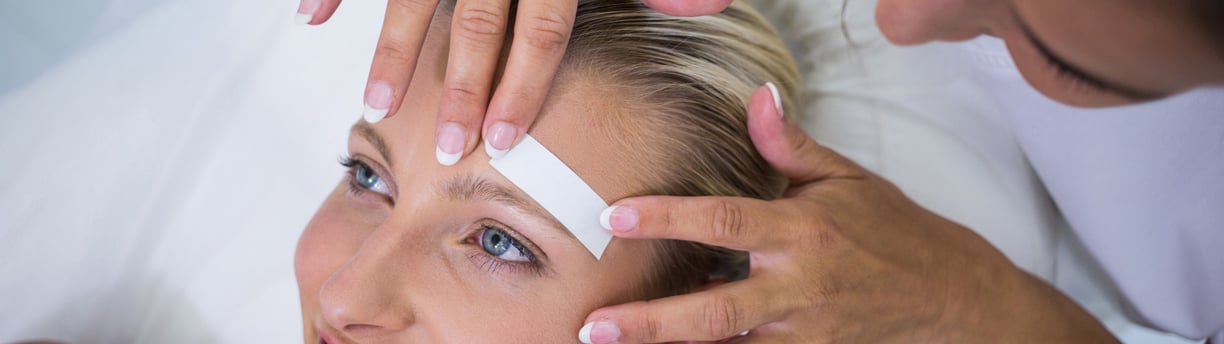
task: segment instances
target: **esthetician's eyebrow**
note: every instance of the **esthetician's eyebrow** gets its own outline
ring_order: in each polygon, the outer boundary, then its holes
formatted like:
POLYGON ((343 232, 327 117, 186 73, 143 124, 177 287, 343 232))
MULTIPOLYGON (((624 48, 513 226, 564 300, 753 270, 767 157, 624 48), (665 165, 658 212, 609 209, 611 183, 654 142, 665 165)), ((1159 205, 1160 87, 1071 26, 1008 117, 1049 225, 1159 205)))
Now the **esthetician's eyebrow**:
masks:
POLYGON ((462 174, 451 177, 439 185, 443 194, 453 200, 462 201, 481 200, 498 202, 528 213, 532 216, 547 220, 553 228, 570 236, 574 236, 564 226, 542 207, 530 201, 528 197, 520 191, 507 188, 490 180, 469 174, 462 174))
POLYGON ((394 162, 390 159, 391 155, 383 137, 367 122, 363 121, 359 121, 352 126, 350 130, 350 135, 355 134, 364 138, 372 144, 389 166, 394 166, 394 162))

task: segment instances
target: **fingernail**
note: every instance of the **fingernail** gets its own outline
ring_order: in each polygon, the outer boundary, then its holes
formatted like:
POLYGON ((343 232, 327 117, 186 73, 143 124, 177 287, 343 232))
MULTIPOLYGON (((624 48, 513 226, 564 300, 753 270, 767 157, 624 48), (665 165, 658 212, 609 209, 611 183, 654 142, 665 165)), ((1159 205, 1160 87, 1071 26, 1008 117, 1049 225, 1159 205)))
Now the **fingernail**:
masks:
POLYGON ((506 154, 513 143, 517 135, 517 128, 508 123, 502 121, 498 121, 492 125, 487 136, 485 138, 485 146, 486 152, 491 158, 496 159, 500 158, 506 154))
POLYGON ((391 88, 385 81, 375 81, 368 86, 365 96, 365 107, 363 112, 363 116, 366 121, 372 124, 377 122, 385 118, 392 101, 391 88))
POLYGON ((614 323, 602 321, 586 323, 580 330, 579 335, 579 339, 582 343, 591 344, 616 343, 620 336, 620 330, 614 323))
POLYGON ((638 215, 636 210, 630 207, 612 206, 602 210, 600 217, 600 223, 606 230, 620 232, 628 232, 637 226, 638 222, 638 215))
POLYGON ((462 127, 456 123, 450 122, 444 124, 438 129, 437 136, 437 145, 436 156, 439 163, 445 166, 450 166, 455 164, 460 159, 464 147, 465 139, 462 127))
POLYGON ((773 99, 774 105, 780 117, 784 117, 784 112, 779 91, 775 84, 771 82, 767 82, 766 85, 769 89, 772 95, 773 99))
POLYGON ((321 2, 318 0, 301 0, 295 18, 295 24, 299 25, 303 25, 307 24, 311 21, 321 2))

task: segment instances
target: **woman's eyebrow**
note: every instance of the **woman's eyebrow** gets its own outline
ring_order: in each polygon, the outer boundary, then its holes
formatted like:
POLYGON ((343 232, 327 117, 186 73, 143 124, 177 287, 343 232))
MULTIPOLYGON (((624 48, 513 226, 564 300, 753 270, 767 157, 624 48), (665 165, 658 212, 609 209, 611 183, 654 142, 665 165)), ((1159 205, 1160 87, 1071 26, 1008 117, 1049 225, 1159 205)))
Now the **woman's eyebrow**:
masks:
POLYGON ((441 193, 452 200, 464 201, 481 200, 498 202, 525 212, 534 217, 544 219, 549 222, 551 227, 576 239, 564 226, 545 209, 531 201, 527 196, 520 191, 511 189, 482 177, 469 174, 462 174, 446 179, 439 187, 441 193))
POLYGON ((391 158, 391 155, 383 137, 367 122, 361 119, 350 128, 350 135, 356 134, 358 136, 363 138, 367 141, 372 144, 382 157, 388 163, 389 167, 393 167, 394 163, 391 158))

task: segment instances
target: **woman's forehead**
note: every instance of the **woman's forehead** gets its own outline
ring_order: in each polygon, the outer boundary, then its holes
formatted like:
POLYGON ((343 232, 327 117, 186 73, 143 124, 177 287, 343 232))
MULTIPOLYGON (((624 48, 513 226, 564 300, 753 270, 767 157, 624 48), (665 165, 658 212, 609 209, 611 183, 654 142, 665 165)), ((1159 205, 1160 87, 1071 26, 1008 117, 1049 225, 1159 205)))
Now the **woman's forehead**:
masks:
MULTIPOLYGON (((647 190, 644 178, 653 175, 657 169, 648 168, 653 164, 645 152, 658 149, 647 150, 639 145, 627 146, 627 142, 640 142, 643 133, 631 131, 624 118, 631 104, 603 78, 590 72, 578 72, 562 67, 552 85, 544 104, 528 132, 585 181, 608 203, 647 190)), ((435 21, 424 43, 423 51, 429 52, 420 57, 410 87, 397 117, 411 119, 400 132, 409 132, 428 154, 413 154, 422 158, 432 158, 434 147, 434 137, 442 92, 449 54, 449 25, 435 21)), ((472 151, 463 160, 475 159, 487 162, 489 158, 482 148, 484 143, 477 140, 472 151)), ((482 132, 485 125, 472 128, 482 132)))

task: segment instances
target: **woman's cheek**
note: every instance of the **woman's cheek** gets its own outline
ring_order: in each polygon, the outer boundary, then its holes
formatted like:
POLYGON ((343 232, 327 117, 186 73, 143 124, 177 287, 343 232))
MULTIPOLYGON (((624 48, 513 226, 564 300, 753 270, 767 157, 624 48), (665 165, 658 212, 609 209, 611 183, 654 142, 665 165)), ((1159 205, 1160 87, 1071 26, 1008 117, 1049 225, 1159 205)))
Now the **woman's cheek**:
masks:
POLYGON ((302 233, 295 252, 295 271, 300 287, 313 286, 315 290, 354 255, 364 239, 372 230, 369 223, 361 220, 360 214, 354 214, 350 197, 347 193, 348 185, 343 183, 333 191, 316 212, 302 233))

